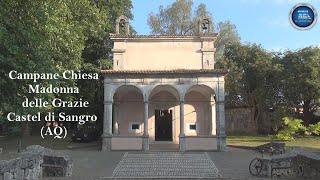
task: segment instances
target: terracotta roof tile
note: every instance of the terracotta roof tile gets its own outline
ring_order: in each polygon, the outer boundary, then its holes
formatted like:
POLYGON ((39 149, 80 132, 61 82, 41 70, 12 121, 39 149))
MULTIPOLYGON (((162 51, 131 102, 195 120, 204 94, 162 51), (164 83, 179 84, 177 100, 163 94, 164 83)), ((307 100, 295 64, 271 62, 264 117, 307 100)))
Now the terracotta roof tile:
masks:
POLYGON ((111 34, 113 33, 109 34, 109 37, 112 38, 134 38, 132 39, 139 38, 161 38, 159 39, 164 38, 196 38, 205 37, 203 38, 208 37, 215 37, 219 34, 218 33, 214 33, 206 34, 199 36, 192 36, 176 35, 133 35, 117 34, 111 34))
POLYGON ((221 74, 225 74, 229 72, 225 69, 174 69, 172 70, 101 70, 101 73, 106 74, 180 74, 197 73, 208 73, 221 74))

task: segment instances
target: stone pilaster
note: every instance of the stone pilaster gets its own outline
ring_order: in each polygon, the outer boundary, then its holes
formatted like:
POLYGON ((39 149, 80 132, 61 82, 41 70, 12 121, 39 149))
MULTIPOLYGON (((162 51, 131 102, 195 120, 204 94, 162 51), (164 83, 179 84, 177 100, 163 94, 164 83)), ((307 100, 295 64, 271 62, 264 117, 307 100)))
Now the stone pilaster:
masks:
POLYGON ((226 142, 225 123, 225 112, 224 89, 224 81, 220 81, 218 82, 217 93, 217 104, 216 102, 217 108, 216 106, 217 111, 216 114, 218 123, 217 124, 218 128, 217 137, 217 147, 219 151, 226 151, 226 142))
POLYGON ((106 135, 111 136, 112 134, 112 101, 105 101, 104 104, 104 116, 103 131, 103 135, 106 136, 106 135))
MULTIPOLYGON (((124 57, 125 49, 112 49, 113 55, 113 69, 116 70, 124 69, 124 57)), ((115 45, 122 47, 123 45, 121 44, 124 44, 119 42, 120 43, 114 45, 117 46, 115 45)))
POLYGON ((102 143, 102 149, 103 151, 107 151, 111 150, 111 145, 112 127, 112 101, 105 101, 104 104, 104 117, 103 126, 102 143))
POLYGON ((104 108, 103 125, 102 144, 102 151, 109 151, 111 150, 111 146, 112 128, 112 108, 113 104, 111 92, 112 89, 105 83, 104 86, 104 108))
POLYGON ((202 37, 202 45, 201 49, 202 55, 202 68, 205 69, 214 69, 215 59, 214 61, 214 56, 216 49, 214 47, 214 39, 210 38, 202 37))

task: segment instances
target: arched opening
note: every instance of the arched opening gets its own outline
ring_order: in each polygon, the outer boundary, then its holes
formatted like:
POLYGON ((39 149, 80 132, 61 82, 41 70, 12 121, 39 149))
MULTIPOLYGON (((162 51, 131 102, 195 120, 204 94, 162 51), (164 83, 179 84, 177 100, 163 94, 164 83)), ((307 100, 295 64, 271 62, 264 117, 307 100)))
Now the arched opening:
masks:
POLYGON ((131 85, 125 85, 118 87, 114 94, 113 99, 113 135, 130 136, 141 136, 143 133, 143 120, 144 114, 143 95, 141 91, 138 87, 131 85))
POLYGON ((116 21, 116 34, 122 34, 129 35, 130 31, 129 33, 129 21, 127 17, 123 15, 121 15, 116 21))
POLYGON ((215 128, 215 124, 213 126, 212 124, 213 120, 215 122, 216 117, 215 116, 215 106, 212 111, 212 104, 214 100, 212 97, 214 97, 214 93, 213 89, 205 85, 195 85, 190 87, 185 95, 185 107, 184 105, 185 117, 184 119, 185 123, 185 132, 186 136, 207 136, 212 134, 212 128, 215 128))
POLYGON ((156 144, 161 141, 164 142, 170 142, 175 144, 179 144, 179 94, 178 90, 174 87, 169 85, 158 85, 151 90, 149 97, 149 134, 151 143, 156 144))

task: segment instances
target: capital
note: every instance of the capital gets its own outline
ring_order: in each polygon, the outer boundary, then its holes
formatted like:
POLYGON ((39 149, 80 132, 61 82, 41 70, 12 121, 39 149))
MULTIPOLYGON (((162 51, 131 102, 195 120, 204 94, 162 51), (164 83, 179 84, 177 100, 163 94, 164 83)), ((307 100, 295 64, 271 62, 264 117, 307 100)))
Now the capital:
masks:
POLYGON ((109 100, 105 101, 104 100, 104 105, 108 105, 113 104, 113 101, 109 101, 111 100, 107 101, 109 100))
POLYGON ((218 104, 224 104, 225 103, 224 99, 223 101, 220 100, 220 101, 215 102, 218 104))

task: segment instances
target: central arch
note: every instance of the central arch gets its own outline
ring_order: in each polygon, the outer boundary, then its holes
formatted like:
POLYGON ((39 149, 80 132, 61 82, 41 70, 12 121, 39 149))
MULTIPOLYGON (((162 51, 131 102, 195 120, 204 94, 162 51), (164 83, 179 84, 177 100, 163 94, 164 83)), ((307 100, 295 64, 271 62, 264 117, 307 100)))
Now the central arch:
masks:
POLYGON ((179 144, 179 106, 180 94, 178 90, 175 86, 167 85, 157 85, 152 88, 149 95, 149 132, 151 143, 156 144, 160 141, 166 141, 170 143, 179 144))

